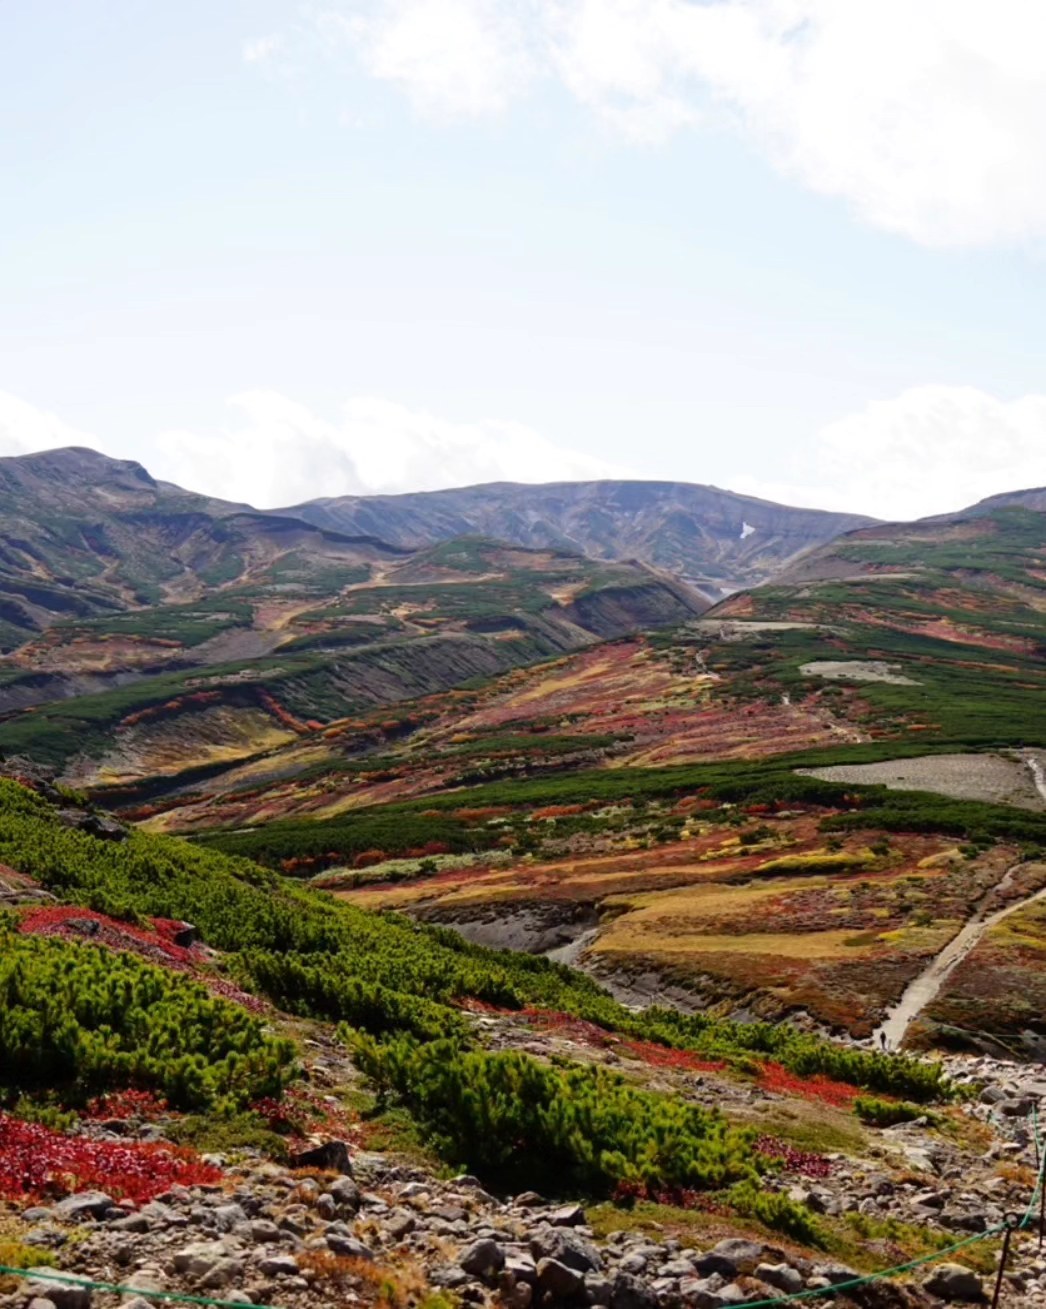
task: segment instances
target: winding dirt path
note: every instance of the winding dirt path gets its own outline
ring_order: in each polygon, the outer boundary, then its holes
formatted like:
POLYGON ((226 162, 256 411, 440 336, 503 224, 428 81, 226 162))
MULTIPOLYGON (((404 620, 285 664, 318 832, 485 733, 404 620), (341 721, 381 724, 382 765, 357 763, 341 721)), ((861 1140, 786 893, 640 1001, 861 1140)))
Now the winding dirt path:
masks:
POLYGON ((546 952, 545 957, 552 961, 577 967, 579 959, 586 948, 596 940, 599 934, 599 927, 595 926, 583 932, 573 940, 562 946, 546 952))
MULTIPOLYGON (((938 995, 948 977, 992 928, 1016 912, 1046 897, 1046 886, 1038 891, 989 915, 984 915, 983 902, 970 919, 921 973, 907 987, 897 1005, 888 1010, 885 1021, 873 1034, 872 1041, 875 1048, 879 1048, 885 1035, 885 1048, 896 1049, 900 1047, 910 1024, 938 995)), ((1004 890, 1022 864, 1009 868, 991 895, 1004 890)))

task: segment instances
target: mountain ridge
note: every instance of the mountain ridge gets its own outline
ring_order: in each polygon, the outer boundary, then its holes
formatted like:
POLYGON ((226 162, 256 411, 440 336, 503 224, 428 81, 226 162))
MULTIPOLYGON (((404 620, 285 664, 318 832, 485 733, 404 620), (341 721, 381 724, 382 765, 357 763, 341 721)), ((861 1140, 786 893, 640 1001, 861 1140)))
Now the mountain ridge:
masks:
POLYGON ((674 573, 711 594, 722 594, 767 580, 783 564, 851 528, 876 522, 867 516, 797 508, 704 485, 677 481, 605 479, 590 481, 531 484, 499 482, 461 488, 392 495, 324 497, 285 510, 320 526, 370 531, 397 544, 423 545, 450 535, 478 532, 525 545, 572 547, 599 559, 634 558, 674 573))

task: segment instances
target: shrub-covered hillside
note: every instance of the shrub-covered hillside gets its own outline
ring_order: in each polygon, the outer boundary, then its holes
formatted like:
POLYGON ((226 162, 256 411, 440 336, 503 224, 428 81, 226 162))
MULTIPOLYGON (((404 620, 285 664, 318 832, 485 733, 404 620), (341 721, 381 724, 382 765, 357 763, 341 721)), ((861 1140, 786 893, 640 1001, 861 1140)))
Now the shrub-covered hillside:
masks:
MULTIPOLYGON (((122 840, 103 839, 66 826, 43 797, 9 780, 0 781, 0 861, 68 901, 130 925, 191 920, 207 945, 222 953, 200 968, 220 971, 288 1013, 340 1023, 376 1081, 403 1096, 421 1126, 458 1163, 492 1169, 523 1135, 571 1160, 563 1178, 605 1188, 632 1178, 709 1187, 751 1178, 742 1138, 734 1138, 717 1116, 672 1113, 647 1092, 627 1091, 611 1076, 578 1066, 561 1086, 526 1057, 512 1065, 484 1053, 467 1007, 566 1014, 669 1050, 701 1052, 750 1071, 769 1059, 801 1076, 824 1074, 870 1090, 926 1101, 947 1094, 937 1066, 848 1049, 776 1025, 734 1025, 666 1010, 633 1011, 617 1003, 589 978, 547 960, 472 946, 450 932, 344 905, 240 859, 169 838, 131 832, 122 840), (480 1138, 460 1127, 482 1100, 493 1078, 501 1110, 480 1138), (592 1094, 600 1103, 597 1155, 586 1122, 592 1094), (537 1112, 542 1096, 558 1103, 556 1124, 537 1112), (653 1145, 667 1135, 678 1144, 669 1154, 653 1145)), ((109 1085, 154 1086, 176 1103, 232 1110, 260 1095, 277 1094, 292 1072, 289 1046, 264 1034, 258 1019, 208 994, 192 979, 86 944, 26 937, 40 915, 22 912, 5 929, 0 987, 8 1000, 0 1035, 12 1084, 8 1090, 97 1091, 109 1085)), ((513 1166, 536 1174, 546 1167, 541 1150, 513 1166)))

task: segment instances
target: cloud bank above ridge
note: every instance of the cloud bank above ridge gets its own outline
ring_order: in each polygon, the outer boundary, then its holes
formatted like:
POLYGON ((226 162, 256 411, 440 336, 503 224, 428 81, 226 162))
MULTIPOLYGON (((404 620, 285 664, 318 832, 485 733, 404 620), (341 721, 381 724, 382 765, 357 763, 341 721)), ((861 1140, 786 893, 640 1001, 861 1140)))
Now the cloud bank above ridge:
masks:
POLYGON ((116 448, 101 435, 86 433, 8 393, 0 392, 0 455, 18 455, 65 445, 86 445, 116 457, 139 459, 153 475, 192 490, 265 508, 287 506, 317 497, 440 489, 490 481, 541 482, 635 475, 633 471, 555 444, 523 424, 494 420, 454 422, 376 396, 347 399, 333 420, 275 391, 256 390, 231 396, 227 402, 233 421, 198 429, 169 429, 135 439, 133 448, 116 448))
MULTIPOLYGON (((234 396, 228 402, 234 421, 202 428, 169 429, 135 441, 134 449, 116 448, 99 435, 84 432, 8 393, 0 392, 0 455, 17 455, 64 445, 87 445, 117 457, 140 459, 155 476, 193 490, 266 508, 284 507, 317 497, 441 489, 498 480, 528 482, 638 477, 638 472, 556 444, 522 424, 502 421, 452 422, 380 397, 349 398, 333 420, 277 392, 258 390, 234 396)), ((771 480, 755 475, 741 463, 726 483, 730 489, 793 505, 864 513, 883 518, 906 519, 957 510, 993 494, 1046 484, 1046 394, 1005 401, 971 387, 921 386, 826 424, 812 441, 809 454, 792 460, 793 480, 771 480)), ((666 474, 679 480, 704 481, 696 446, 692 465, 666 474)))

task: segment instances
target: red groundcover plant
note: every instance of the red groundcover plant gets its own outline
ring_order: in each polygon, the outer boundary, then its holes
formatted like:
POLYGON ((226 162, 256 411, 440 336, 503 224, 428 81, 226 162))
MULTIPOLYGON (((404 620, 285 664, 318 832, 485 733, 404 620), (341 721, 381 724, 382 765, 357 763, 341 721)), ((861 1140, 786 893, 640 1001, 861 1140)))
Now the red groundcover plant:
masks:
POLYGON ((802 1150, 776 1137, 769 1135, 762 1135, 755 1141, 755 1148, 758 1152, 775 1161, 783 1173, 796 1174, 813 1178, 826 1178, 832 1173, 832 1162, 822 1155, 814 1152, 802 1150))
POLYGON ((125 1144, 102 1141, 62 1133, 0 1112, 0 1198, 19 1203, 45 1200, 88 1189, 100 1189, 114 1198, 145 1203, 176 1185, 214 1184, 221 1179, 221 1170, 205 1164, 191 1150, 158 1143, 125 1144))
POLYGON ((166 1101, 153 1090, 124 1089, 93 1097, 86 1105, 84 1116, 92 1120, 117 1120, 124 1121, 136 1118, 150 1122, 170 1112, 166 1101))
POLYGON ((74 906, 56 905, 32 909, 22 915, 19 921, 19 929, 22 933, 78 940, 86 939, 116 949, 133 951, 155 963, 181 970, 191 970, 199 961, 199 951, 173 944, 172 920, 157 919, 155 928, 151 931, 133 924, 119 921, 93 910, 74 906))
POLYGON ((359 1126, 354 1116, 349 1112, 300 1087, 290 1087, 279 1100, 268 1096, 256 1101, 249 1107, 264 1119, 270 1130, 288 1137, 291 1147, 301 1146, 312 1134, 351 1140, 359 1137, 359 1126))
POLYGON ((857 1087, 819 1074, 801 1077, 791 1072, 777 1062, 766 1062, 760 1073, 760 1085, 766 1090, 818 1100, 836 1107, 847 1109, 851 1107, 855 1098, 862 1092, 857 1087))

